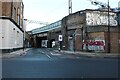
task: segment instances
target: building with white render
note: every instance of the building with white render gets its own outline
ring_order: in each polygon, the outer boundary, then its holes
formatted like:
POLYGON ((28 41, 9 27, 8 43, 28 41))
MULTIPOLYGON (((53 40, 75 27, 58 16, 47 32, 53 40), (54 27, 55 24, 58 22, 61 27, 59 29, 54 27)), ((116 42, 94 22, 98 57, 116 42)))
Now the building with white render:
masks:
POLYGON ((23 48, 23 44, 24 36, 25 29, 23 25, 24 13, 24 6, 22 0, 0 0, 0 49, 2 52, 3 53, 9 52, 23 48))

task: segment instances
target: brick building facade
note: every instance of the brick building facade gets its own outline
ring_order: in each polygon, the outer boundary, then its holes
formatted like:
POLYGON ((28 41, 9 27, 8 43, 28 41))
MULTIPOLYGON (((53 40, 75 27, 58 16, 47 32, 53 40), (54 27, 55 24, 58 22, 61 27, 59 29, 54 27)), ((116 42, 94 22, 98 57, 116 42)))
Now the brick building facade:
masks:
POLYGON ((3 0, 5 1, 0 0, 0 4, 1 8, 0 9, 0 14, 1 12, 0 16, 4 16, 12 19, 19 25, 21 29, 24 29, 23 26, 24 12, 24 6, 22 0, 13 0, 15 1, 11 0, 3 0))
POLYGON ((87 51, 104 52, 109 52, 108 49, 108 45, 109 41, 108 36, 110 36, 110 52, 115 53, 120 53, 120 41, 119 43, 120 37, 119 39, 120 31, 120 27, 118 25, 117 17, 117 13, 115 13, 111 11, 110 12, 109 17, 110 15, 110 22, 108 26, 108 12, 105 10, 90 10, 86 9, 86 10, 81 11, 71 14, 67 16, 62 19, 62 29, 63 41, 62 45, 66 47, 63 47, 63 49, 78 51, 87 51), (109 33, 108 29, 109 27, 110 31, 109 33))
POLYGON ((2 49, 2 53, 6 52, 9 53, 9 52, 23 48, 24 40, 24 36, 25 28, 23 24, 24 15, 23 17, 24 10, 24 6, 22 0, 0 0, 0 41, 1 39, 0 44, 0 52, 2 49))

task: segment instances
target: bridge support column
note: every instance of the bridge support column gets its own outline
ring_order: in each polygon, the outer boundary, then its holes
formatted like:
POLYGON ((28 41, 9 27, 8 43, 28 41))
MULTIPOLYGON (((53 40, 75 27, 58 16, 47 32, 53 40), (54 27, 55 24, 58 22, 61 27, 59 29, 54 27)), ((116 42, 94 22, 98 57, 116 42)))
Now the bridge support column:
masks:
POLYGON ((34 44, 33 45, 34 48, 37 48, 37 45, 36 36, 34 36, 33 41, 34 44))
POLYGON ((47 44, 47 48, 50 48, 50 40, 48 40, 47 44))
POLYGON ((48 32, 47 35, 47 41, 48 39, 47 46, 49 48, 51 48, 50 43, 51 45, 50 39, 51 41, 51 32, 48 32))

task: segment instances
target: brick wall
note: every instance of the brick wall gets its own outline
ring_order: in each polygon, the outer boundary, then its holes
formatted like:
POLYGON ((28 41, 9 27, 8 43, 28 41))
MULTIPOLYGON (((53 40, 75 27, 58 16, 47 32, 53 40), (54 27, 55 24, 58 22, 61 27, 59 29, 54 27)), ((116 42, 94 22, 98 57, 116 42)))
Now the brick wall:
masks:
POLYGON ((0 0, 0 16, 2 16, 2 2, 0 0))
MULTIPOLYGON (((90 32, 90 33, 88 33, 88 39, 89 41, 92 40, 92 43, 95 43, 96 41, 103 42, 98 44, 96 43, 96 44, 92 44, 88 46, 95 46, 93 48, 91 48, 92 51, 105 52, 105 48, 104 47, 105 47, 105 43, 107 43, 105 42, 105 36, 104 36, 105 33, 104 32, 90 32), (98 46, 101 46, 101 48, 98 48, 98 46), (96 48, 95 48, 96 47, 96 48)), ((89 43, 88 43, 89 44, 89 43)))
POLYGON ((2 16, 6 16, 11 17, 11 3, 13 2, 2 2, 2 16))
POLYGON ((77 29, 75 32, 75 50, 78 51, 82 51, 82 44, 83 46, 82 40, 83 42, 82 37, 82 30, 81 29, 77 29))
POLYGON ((119 47, 118 43, 119 45, 118 37, 118 33, 117 32, 113 32, 110 34, 111 40, 110 38, 111 42, 111 52, 114 53, 118 53, 119 47))
MULTIPOLYGON (((64 43, 66 45, 66 49, 69 49, 69 46, 70 46, 70 40, 72 42, 72 38, 71 39, 68 38, 72 35, 72 32, 74 30, 75 33, 75 49, 77 52, 78 50, 82 50, 81 47, 82 46, 82 38, 83 38, 83 40, 88 40, 86 39, 87 37, 86 36, 88 36, 88 38, 89 40, 93 40, 94 41, 94 40, 101 40, 99 42, 101 41, 101 43, 100 44, 102 44, 103 41, 105 47, 104 47, 104 51, 103 52, 108 52, 108 33, 107 32, 108 32, 108 27, 107 24, 106 25, 93 25, 91 24, 91 25, 88 25, 86 24, 86 12, 85 11, 82 11, 82 12, 77 12, 70 15, 69 15, 63 18, 62 20, 62 34, 64 38, 64 43), (80 32, 81 32, 80 30, 77 29, 82 29, 83 28, 83 36, 80 36, 81 35, 80 32), (87 32, 88 34, 86 34, 87 32)), ((111 34, 110 34, 111 35, 111 52, 116 53, 116 52, 120 52, 120 44, 118 44, 120 39, 120 36, 119 36, 120 35, 120 33, 119 34, 117 32, 118 29, 117 29, 117 26, 112 26, 110 27, 111 34), (118 37, 119 37, 119 40, 118 40, 118 37)), ((98 47, 98 49, 100 49, 101 45, 100 46, 96 44, 91 46, 91 48, 92 46, 95 46, 96 49, 98 47), (98 46, 96 47, 96 45, 98 46)), ((91 41, 91 44, 92 44, 92 41, 91 41)), ((92 19, 92 16, 91 19, 92 19)), ((102 48, 101 49, 102 50, 102 48)), ((92 12, 92 11, 91 12, 92 12)), ((92 20, 91 20, 92 21, 92 20)), ((94 42, 95 43, 95 42, 94 42)), ((74 46, 74 45, 73 45, 74 46)))
MULTIPOLYGON (((120 33, 116 32, 111 32, 110 35, 110 41, 111 47, 110 45, 111 50, 110 48, 111 51, 109 52, 114 53, 120 53, 120 48, 119 39, 120 35, 119 37, 120 33)), ((106 31, 105 36, 106 45, 105 48, 105 52, 108 52, 108 36, 107 38, 108 34, 106 31)))
POLYGON ((23 1, 10 2, 11 1, 7 2, 4 2, 0 1, 0 16, 6 16, 13 19, 23 30, 23 21, 24 15, 23 17, 24 6, 22 2, 23 1))

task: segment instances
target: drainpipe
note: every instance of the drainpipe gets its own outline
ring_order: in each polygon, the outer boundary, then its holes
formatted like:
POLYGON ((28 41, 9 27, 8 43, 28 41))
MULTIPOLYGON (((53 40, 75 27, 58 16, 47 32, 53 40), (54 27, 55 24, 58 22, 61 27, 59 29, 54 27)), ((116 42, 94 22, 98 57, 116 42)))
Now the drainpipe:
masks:
POLYGON ((74 53, 76 49, 75 48, 75 33, 74 31, 73 37, 74 41, 73 39, 74 43, 74 53))
POLYGON ((82 52, 83 50, 83 27, 81 28, 82 34, 82 52))
POLYGON ((11 17, 12 19, 13 9, 13 0, 12 0, 11 5, 11 17))

